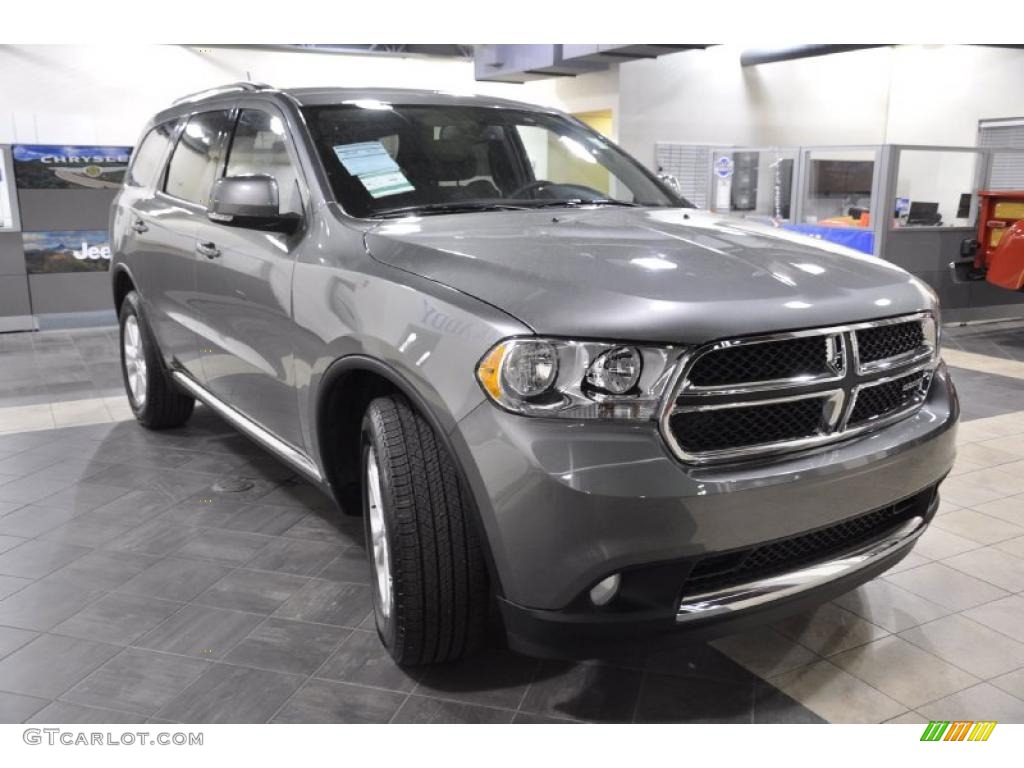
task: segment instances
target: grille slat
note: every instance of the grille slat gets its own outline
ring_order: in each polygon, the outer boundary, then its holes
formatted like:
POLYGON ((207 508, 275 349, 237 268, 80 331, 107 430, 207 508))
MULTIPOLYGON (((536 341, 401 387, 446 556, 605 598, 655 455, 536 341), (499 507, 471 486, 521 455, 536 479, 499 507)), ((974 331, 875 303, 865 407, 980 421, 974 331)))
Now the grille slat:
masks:
POLYGON ((922 395, 922 389, 928 375, 924 370, 883 383, 865 388, 860 391, 848 421, 851 426, 859 425, 870 420, 889 416, 912 406, 922 395))
POLYGON ((697 453, 798 439, 817 435, 821 429, 826 397, 814 397, 791 401, 714 410, 681 411, 672 417, 671 426, 679 442, 688 452, 697 453))
POLYGON ((758 382, 800 377, 826 375, 831 373, 829 366, 827 336, 809 336, 779 341, 732 346, 710 351, 701 356, 688 373, 688 380, 691 385, 699 387, 725 387, 758 382))
POLYGON ((856 331, 858 354, 861 364, 871 363, 908 354, 920 349, 926 344, 921 320, 907 322, 883 325, 856 331))
POLYGON ((684 595, 721 588, 781 573, 826 560, 833 556, 879 538, 900 523, 916 515, 923 515, 934 497, 935 487, 930 487, 910 499, 849 519, 828 527, 749 549, 708 556, 695 564, 686 581, 683 590, 684 595))

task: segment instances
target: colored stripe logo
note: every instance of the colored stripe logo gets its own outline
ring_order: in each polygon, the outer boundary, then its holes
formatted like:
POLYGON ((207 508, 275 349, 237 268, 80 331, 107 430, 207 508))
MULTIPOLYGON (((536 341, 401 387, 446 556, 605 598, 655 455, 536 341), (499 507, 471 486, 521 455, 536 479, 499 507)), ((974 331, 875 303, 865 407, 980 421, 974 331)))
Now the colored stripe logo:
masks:
POLYGON ((987 741, 996 726, 997 721, 930 721, 921 737, 920 741, 987 741))

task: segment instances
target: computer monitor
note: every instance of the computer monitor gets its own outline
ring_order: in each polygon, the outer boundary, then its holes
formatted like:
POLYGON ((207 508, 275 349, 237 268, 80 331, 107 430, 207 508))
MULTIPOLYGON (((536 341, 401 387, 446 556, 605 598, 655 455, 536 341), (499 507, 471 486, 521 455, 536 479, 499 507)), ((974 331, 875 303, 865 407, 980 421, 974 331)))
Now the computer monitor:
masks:
POLYGON ((956 216, 957 219, 966 219, 970 217, 970 210, 972 199, 972 193, 961 193, 956 216))
POLYGON ((937 225, 941 223, 941 217, 938 212, 939 203, 935 202, 911 202, 907 220, 907 225, 932 226, 937 225))

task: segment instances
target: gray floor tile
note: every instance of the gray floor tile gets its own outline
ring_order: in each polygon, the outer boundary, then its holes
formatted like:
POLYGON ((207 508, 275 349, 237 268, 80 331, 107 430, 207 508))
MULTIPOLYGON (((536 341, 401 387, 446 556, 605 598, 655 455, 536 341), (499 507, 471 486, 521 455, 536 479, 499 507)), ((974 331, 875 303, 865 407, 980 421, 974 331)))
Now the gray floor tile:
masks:
POLYGON ((185 604, 155 599, 151 597, 115 593, 106 595, 52 629, 53 633, 66 635, 119 645, 128 645, 181 609, 185 604))
POLYGON ((358 627, 372 608, 371 588, 363 585, 347 584, 313 579, 289 598, 275 613, 277 617, 353 628, 358 627))
POLYGON ((578 721, 562 718, 547 717, 530 713, 517 712, 512 720, 513 724, 540 725, 563 725, 578 724, 578 721))
POLYGON ((955 534, 982 544, 988 545, 1024 534, 1024 528, 997 518, 967 509, 961 509, 943 515, 935 520, 935 525, 955 534))
POLYGON ((772 678, 771 683, 798 702, 831 723, 878 723, 906 712, 907 707, 833 664, 830 660, 823 660, 811 665, 772 678))
POLYGON ((207 659, 219 659, 224 657, 235 645, 249 634, 262 620, 261 616, 194 605, 188 605, 134 643, 139 647, 207 659))
MULTIPOLYGON (((89 512, 122 496, 127 492, 124 488, 89 481, 81 482, 57 493, 39 500, 37 504, 45 507, 68 510, 78 514, 89 512)), ((104 469, 110 465, 103 465, 104 469)))
POLYGON ((370 577, 371 569, 364 549, 360 547, 345 547, 337 557, 333 560, 318 574, 318 578, 341 582, 367 584, 371 583, 370 577))
POLYGON ((49 473, 42 473, 38 475, 31 475, 0 485, 0 501, 23 503, 32 503, 66 488, 73 483, 69 480, 53 476, 49 473))
POLYGON ((1019 699, 1024 700, 1024 668, 993 678, 989 682, 997 688, 1014 696, 1019 699))
MULTIPOLYGON (((587 721, 618 723, 631 722, 635 708, 639 719, 653 710, 637 705, 644 673, 638 670, 591 664, 573 664, 558 662, 543 662, 522 701, 521 711, 557 717, 566 717, 587 721)), ((674 676, 664 676, 649 674, 646 681, 651 684, 651 702, 667 689, 676 690, 684 685, 685 679, 674 676)), ((746 699, 747 723, 753 697, 748 688, 746 699)), ((721 693, 723 682, 709 683, 721 693)))
POLYGON ((912 709, 969 687, 980 682, 975 676, 923 650, 899 637, 890 636, 837 655, 831 659, 836 665, 912 709))
POLYGON ((753 723, 758 724, 823 724, 828 722, 808 709, 791 697, 778 689, 767 681, 757 680, 754 685, 753 723))
POLYGON ((321 666, 350 630, 319 624, 313 624, 274 618, 268 618, 256 628, 224 657, 224 662, 296 674, 311 675, 321 666))
POLYGON ((25 543, 27 537, 0 535, 0 554, 19 545, 25 543))
POLYGON ((944 564, 999 587, 1010 592, 1018 592, 1024 590, 1024 560, 995 547, 985 547, 985 548, 962 554, 945 560, 944 564))
MULTIPOLYGON (((303 677, 224 664, 214 664, 209 670, 157 713, 158 717, 184 723, 263 723, 272 717, 303 681, 303 677)), ((301 718, 298 722, 312 722, 301 718)))
POLYGON ((80 682, 61 697, 63 701, 90 707, 109 707, 128 712, 152 714, 167 704, 211 666, 211 662, 136 649, 126 649, 80 682))
POLYGON ((888 634, 886 630, 869 622, 852 612, 832 603, 827 603, 809 612, 797 615, 784 620, 775 626, 779 631, 820 655, 827 656, 870 642, 888 634))
POLYGON ((1011 596, 965 611, 963 615, 981 624, 1017 640, 1024 640, 1024 596, 1011 596))
POLYGON ((245 507, 225 523, 224 527, 229 529, 276 536, 281 535, 308 513, 305 509, 293 507, 262 505, 252 505, 245 507))
POLYGON ((941 617, 950 613, 950 609, 940 606, 884 580, 877 579, 863 585, 857 589, 840 596, 834 602, 891 632, 898 632, 941 617))
POLYGON ((88 513, 73 518, 69 522, 51 529, 40 535, 43 540, 61 543, 95 548, 104 545, 137 526, 133 521, 125 522, 107 518, 96 518, 88 513))
POLYGON ((56 700, 30 718, 27 722, 40 724, 49 723, 88 724, 121 724, 144 723, 146 719, 145 715, 121 712, 108 709, 87 707, 56 700))
POLYGON ((81 610, 103 593, 95 590, 84 589, 72 584, 60 583, 36 582, 0 601, 0 625, 40 631, 48 630, 81 610))
POLYGON ((340 550, 337 546, 321 542, 305 541, 279 538, 273 540, 269 545, 247 563, 247 567, 260 570, 266 570, 290 573, 295 575, 312 576, 321 570, 339 554, 340 550))
MULTIPOLYGON (((763 660, 752 665, 746 653, 738 654, 734 653, 740 643, 690 643, 674 648, 652 649, 645 657, 641 667, 652 673, 691 677, 698 677, 729 682, 746 681, 752 676, 748 670, 751 666, 766 667, 772 669, 790 669, 793 664, 783 662, 773 653, 780 650, 785 656, 790 648, 801 652, 798 658, 801 663, 809 663, 819 657, 769 628, 762 628, 763 635, 777 639, 780 646, 784 645, 786 649, 781 649, 772 640, 764 644, 768 649, 763 660)), ((743 638, 742 646, 745 651, 753 645, 752 641, 757 631, 729 636, 728 640, 733 641, 738 638, 743 638)))
POLYGON ((517 709, 539 665, 539 661, 510 652, 488 649, 457 664, 426 667, 415 693, 422 695, 505 709, 517 709))
POLYGON ((904 631, 899 636, 925 650, 981 678, 986 679, 1024 666, 1024 644, 961 615, 953 615, 904 631))
POLYGON ((29 585, 33 583, 33 580, 16 577, 12 577, 0 575, 0 601, 29 585))
POLYGON ((157 557, 132 553, 120 552, 93 551, 45 577, 47 583, 65 582, 87 589, 113 590, 161 560, 157 557))
POLYGON ((1006 596, 1006 591, 940 563, 930 563, 911 570, 885 576, 885 580, 941 606, 954 611, 961 611, 1006 596))
POLYGON ((0 690, 52 699, 63 693, 119 651, 119 647, 80 639, 49 635, 42 635, 0 661, 0 690))
POLYGON ((128 522, 133 521, 137 524, 144 523, 172 505, 175 500, 171 495, 163 491, 151 489, 139 489, 130 491, 116 499, 95 509, 90 513, 95 517, 105 519, 115 519, 121 522, 128 522))
POLYGON ((288 702, 272 721, 280 723, 388 723, 406 698, 403 694, 323 680, 310 680, 288 702))
POLYGON ((280 573, 239 569, 230 573, 194 599, 195 603, 214 607, 266 614, 270 614, 275 611, 296 592, 309 582, 309 578, 280 573))
MULTIPOLYGON (((753 717, 755 676, 749 675, 743 681, 722 681, 703 678, 650 674, 644 680, 638 698, 629 691, 623 698, 621 708, 615 710, 615 716, 600 718, 609 722, 629 722, 635 717, 629 705, 636 700, 635 721, 642 723, 696 722, 703 723, 752 723, 753 717)), ((586 685, 581 693, 572 689, 560 694, 571 700, 566 704, 558 704, 556 710, 548 709, 547 713, 560 712, 589 720, 594 718, 582 715, 583 706, 572 698, 592 696, 595 690, 607 688, 606 696, 617 697, 615 684, 597 682, 586 685)), ((523 708, 532 709, 533 686, 523 708)), ((610 671, 598 669, 588 671, 592 675, 608 675, 610 671)), ((617 681, 620 687, 631 681, 617 681)))
POLYGON ((3 626, 0 626, 0 659, 18 648, 26 644, 38 635, 35 631, 3 626))
POLYGON ((451 724, 491 724, 510 723, 515 715, 514 711, 489 708, 413 695, 407 698, 391 721, 395 723, 420 724, 446 723, 451 724))
POLYGON ((0 518, 0 534, 25 538, 34 538, 43 533, 66 523, 74 518, 75 512, 32 505, 27 505, 18 510, 0 518))
POLYGON ((921 707, 917 710, 927 718, 937 720, 974 720, 979 719, 994 720, 1000 723, 1024 724, 1024 701, 988 683, 982 683, 921 707))
POLYGON ((126 551, 159 556, 171 554, 200 532, 196 529, 157 518, 141 524, 131 529, 106 544, 107 549, 126 551))
POLYGON ((195 527, 204 527, 221 528, 225 526, 242 511, 248 508, 245 504, 228 502, 219 500, 215 501, 196 499, 175 502, 171 507, 161 513, 161 519, 167 521, 195 527))
POLYGON ((180 558, 169 557, 160 560, 129 580, 120 587, 119 591, 184 602, 189 601, 229 573, 231 569, 218 564, 180 558))
POLYGON ((46 699, 27 696, 0 691, 0 723, 10 724, 23 722, 50 702, 46 699))
POLYGON ((317 514, 307 514, 282 535, 289 538, 314 541, 319 543, 331 542, 339 546, 361 546, 364 539, 362 520, 355 518, 343 517, 339 514, 328 516, 317 514))
POLYGON ((4 575, 35 579, 40 578, 52 572, 89 552, 88 548, 51 542, 30 540, 0 555, 0 575, 4 575))
POLYGON ((412 691, 417 681, 417 673, 411 669, 404 669, 396 664, 383 646, 375 632, 356 630, 347 637, 338 649, 316 673, 317 677, 404 692, 412 691))
POLYGON ((227 564, 241 565, 249 561, 275 539, 266 536, 230 530, 220 530, 213 528, 203 528, 198 531, 176 550, 177 556, 207 559, 227 564))

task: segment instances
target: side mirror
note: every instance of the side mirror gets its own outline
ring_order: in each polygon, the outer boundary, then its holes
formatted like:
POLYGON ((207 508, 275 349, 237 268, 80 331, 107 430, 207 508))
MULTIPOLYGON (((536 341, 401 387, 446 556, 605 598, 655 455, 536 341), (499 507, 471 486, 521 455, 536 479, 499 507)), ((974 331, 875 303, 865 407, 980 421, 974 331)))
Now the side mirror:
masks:
POLYGON ((230 226, 290 233, 294 232, 302 217, 297 213, 280 213, 278 185, 274 177, 262 173, 221 178, 214 184, 208 218, 212 221, 230 226))
POLYGON ((682 195, 682 191, 681 186, 677 178, 673 175, 663 172, 659 170, 657 177, 662 183, 669 187, 672 192, 681 197, 682 195))

